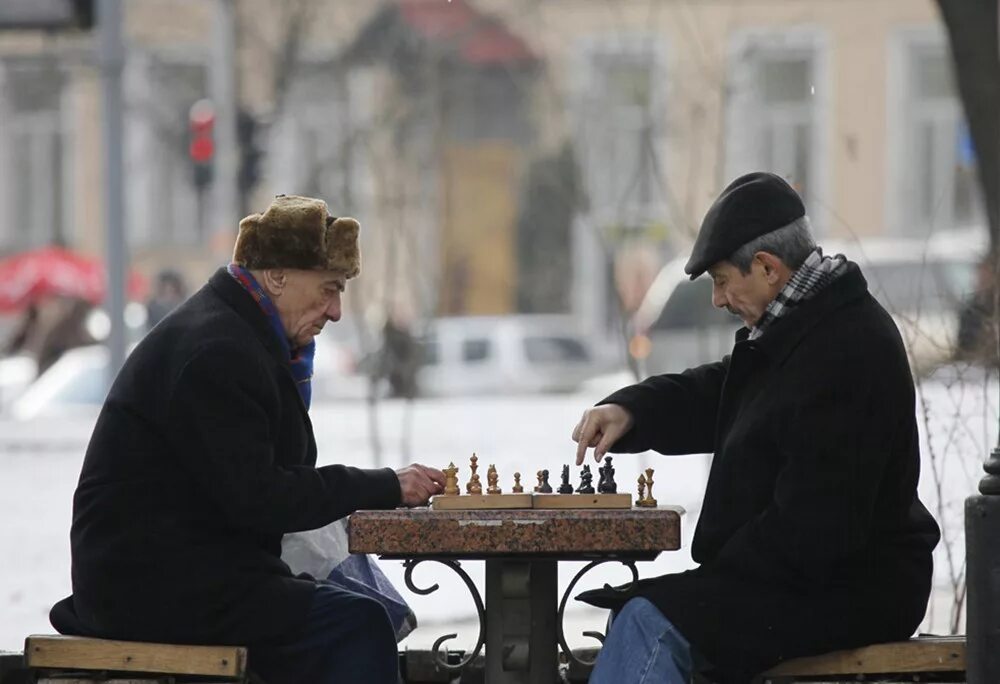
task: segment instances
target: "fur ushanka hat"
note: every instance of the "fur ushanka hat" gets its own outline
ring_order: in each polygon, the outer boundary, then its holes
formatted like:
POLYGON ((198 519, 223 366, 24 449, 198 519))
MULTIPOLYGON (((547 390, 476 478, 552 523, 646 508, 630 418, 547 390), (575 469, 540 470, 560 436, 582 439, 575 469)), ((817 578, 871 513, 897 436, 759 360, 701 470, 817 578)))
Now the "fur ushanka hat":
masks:
POLYGON ((335 271, 350 279, 359 275, 361 262, 358 240, 360 228, 359 222, 352 218, 330 216, 325 201, 308 197, 277 195, 264 214, 253 214, 241 220, 233 257, 233 262, 249 270, 275 268, 335 271))

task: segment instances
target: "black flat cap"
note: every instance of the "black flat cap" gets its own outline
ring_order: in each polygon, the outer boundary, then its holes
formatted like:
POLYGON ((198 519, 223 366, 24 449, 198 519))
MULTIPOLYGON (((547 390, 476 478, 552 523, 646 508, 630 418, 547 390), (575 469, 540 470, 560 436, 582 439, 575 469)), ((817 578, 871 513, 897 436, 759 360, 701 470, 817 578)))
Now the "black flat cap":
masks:
POLYGON ((691 256, 684 270, 694 280, 714 264, 726 259, 742 246, 756 238, 783 227, 804 216, 806 212, 802 200, 793 188, 781 177, 767 172, 755 172, 739 177, 730 184, 713 204, 705 216, 693 247, 691 256))

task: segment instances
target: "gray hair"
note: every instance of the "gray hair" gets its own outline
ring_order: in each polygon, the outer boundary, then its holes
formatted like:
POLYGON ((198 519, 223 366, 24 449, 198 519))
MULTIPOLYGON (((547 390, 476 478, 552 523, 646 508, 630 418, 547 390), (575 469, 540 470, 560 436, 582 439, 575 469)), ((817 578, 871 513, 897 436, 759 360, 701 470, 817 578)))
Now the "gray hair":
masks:
POLYGON ((794 270, 799 268, 805 260, 817 247, 811 232, 809 217, 805 215, 785 226, 760 236, 738 248, 727 260, 745 274, 750 272, 754 255, 758 252, 766 252, 779 258, 785 265, 794 270))

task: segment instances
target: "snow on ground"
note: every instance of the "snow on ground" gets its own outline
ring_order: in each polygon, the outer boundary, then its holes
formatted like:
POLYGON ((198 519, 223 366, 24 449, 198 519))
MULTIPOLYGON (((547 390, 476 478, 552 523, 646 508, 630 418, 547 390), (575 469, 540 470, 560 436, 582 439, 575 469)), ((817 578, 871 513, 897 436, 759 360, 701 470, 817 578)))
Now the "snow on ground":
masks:
MULTIPOLYGON (((475 451, 481 463, 495 463, 503 485, 508 487, 515 469, 521 472, 526 485, 536 470, 547 467, 554 474, 574 458, 575 446, 568 436, 583 410, 604 395, 607 388, 595 385, 574 395, 450 399, 407 403, 389 400, 378 404, 377 418, 382 455, 377 462, 372 454, 369 410, 362 402, 317 404, 312 411, 321 464, 339 462, 362 466, 399 466, 412 460, 442 467, 452 460, 467 474, 468 457, 475 451)), ((68 530, 72 497, 94 414, 74 418, 23 423, 0 422, 0 650, 20 650, 25 634, 52 631, 46 616, 53 603, 70 592, 68 530)), ((962 530, 962 503, 980 477, 982 461, 996 437, 997 382, 972 375, 961 382, 945 373, 921 385, 926 412, 920 412, 925 439, 921 496, 936 516, 942 516, 956 574, 960 572, 964 553, 962 530), (940 501, 934 472, 941 478, 940 501)), ((683 506, 681 551, 662 554, 656 561, 637 564, 642 577, 691 568, 690 544, 709 467, 708 456, 665 457, 651 453, 616 457, 616 480, 625 492, 643 467, 656 467, 654 494, 660 503, 683 506)), ((425 597, 405 589, 401 561, 379 561, 417 613, 420 625, 401 646, 426 649, 441 634, 459 632, 449 648, 471 648, 476 636, 473 602, 460 579, 445 567, 430 562, 415 569, 414 582, 421 588, 437 582, 442 589, 425 597)), ((936 592, 924 631, 947 631, 951 604, 946 546, 937 549, 936 592)), ((571 647, 596 644, 581 632, 603 628, 605 612, 569 602, 566 629, 571 647)), ((577 590, 626 581, 630 574, 618 564, 608 564, 591 571, 577 586, 577 590)), ((560 563, 560 588, 564 589, 583 563, 560 563)), ((483 562, 462 563, 483 591, 483 562)))

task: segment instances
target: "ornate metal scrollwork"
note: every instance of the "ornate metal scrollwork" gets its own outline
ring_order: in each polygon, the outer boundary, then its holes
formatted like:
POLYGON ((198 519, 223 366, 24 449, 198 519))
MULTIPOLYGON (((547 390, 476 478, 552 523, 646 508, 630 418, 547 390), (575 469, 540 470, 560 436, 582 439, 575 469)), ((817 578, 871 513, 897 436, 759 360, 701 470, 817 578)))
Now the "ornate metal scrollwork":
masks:
POLYGON ((457 637, 457 634, 447 634, 438 638, 432 645, 432 654, 435 661, 443 669, 455 671, 460 670, 474 660, 480 653, 485 643, 486 635, 485 631, 486 619, 484 603, 478 590, 471 578, 461 567, 458 561, 439 559, 407 559, 403 561, 405 571, 404 580, 408 589, 419 595, 427 595, 437 591, 440 587, 436 583, 427 588, 421 589, 412 582, 412 573, 415 567, 423 562, 432 561, 442 564, 456 572, 464 582, 472 595, 477 610, 479 621, 479 635, 474 649, 456 664, 449 664, 447 657, 447 650, 442 654, 440 649, 444 642, 457 637))
MULTIPOLYGON (((598 565, 609 562, 619 562, 630 569, 632 576, 632 581, 622 589, 616 590, 626 594, 638 580, 638 572, 634 561, 607 559, 599 559, 589 563, 578 572, 569 584, 560 601, 557 618, 558 624, 558 636, 559 644, 568 661, 584 667, 592 666, 595 661, 582 660, 573 654, 566 641, 564 630, 564 619, 565 607, 574 587, 582 576, 598 565)), ((596 639, 603 644, 605 636, 603 633, 595 631, 582 632, 583 636, 596 639)))

